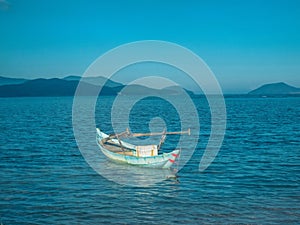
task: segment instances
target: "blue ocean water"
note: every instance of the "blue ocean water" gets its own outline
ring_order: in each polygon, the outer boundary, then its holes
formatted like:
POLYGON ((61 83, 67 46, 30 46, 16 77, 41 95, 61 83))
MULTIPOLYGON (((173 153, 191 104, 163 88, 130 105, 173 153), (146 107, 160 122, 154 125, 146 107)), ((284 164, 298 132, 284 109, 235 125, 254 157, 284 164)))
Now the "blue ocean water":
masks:
MULTIPOLYGON (((194 99, 199 114, 201 126, 200 141, 192 158, 178 173, 178 180, 170 179, 145 187, 132 187, 116 183, 101 176, 88 165, 78 148, 73 134, 72 123, 72 97, 55 97, 51 98, 0 98, 0 223, 5 224, 299 224, 300 218, 300 98, 226 98, 227 118, 227 128, 224 141, 218 156, 208 169, 199 173, 198 166, 207 142, 210 130, 210 118, 204 98, 194 99)), ((171 105, 158 99, 151 98, 136 104, 132 110, 130 124, 132 131, 149 131, 148 124, 151 118, 161 116, 165 121, 168 130, 180 129, 179 118, 171 105), (155 108, 148 106, 160 106, 155 108)), ((112 131, 109 112, 113 97, 105 97, 96 109, 96 124, 108 133, 112 131)), ((178 136, 166 140, 166 151, 178 142, 178 136)))

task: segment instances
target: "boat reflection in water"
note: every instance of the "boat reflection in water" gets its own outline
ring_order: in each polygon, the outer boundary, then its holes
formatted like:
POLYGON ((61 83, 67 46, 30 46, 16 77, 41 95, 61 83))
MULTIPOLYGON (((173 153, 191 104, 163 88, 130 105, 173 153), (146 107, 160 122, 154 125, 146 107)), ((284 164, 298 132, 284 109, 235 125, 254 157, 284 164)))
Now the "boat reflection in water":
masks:
POLYGON ((100 164, 102 174, 108 179, 112 181, 116 182, 122 185, 135 186, 146 187, 165 180, 172 180, 176 182, 179 182, 178 178, 176 174, 177 170, 172 168, 171 169, 147 168, 138 166, 134 166, 124 163, 120 163, 107 159, 100 164))

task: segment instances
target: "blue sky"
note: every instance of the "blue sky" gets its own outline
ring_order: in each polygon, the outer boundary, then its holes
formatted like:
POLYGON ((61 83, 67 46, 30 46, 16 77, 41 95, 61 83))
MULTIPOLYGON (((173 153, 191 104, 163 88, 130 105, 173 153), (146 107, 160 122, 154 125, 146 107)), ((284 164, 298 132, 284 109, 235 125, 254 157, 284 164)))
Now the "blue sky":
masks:
POLYGON ((184 46, 195 52, 208 64, 215 74, 223 90, 228 93, 248 91, 262 84, 283 81, 289 84, 300 87, 300 1, 233 1, 229 0, 225 1, 156 1, 92 1, 5 0, 0 0, 0 76, 35 78, 63 77, 72 74, 81 75, 94 60, 108 50, 124 43, 141 40, 161 40, 173 42, 184 46))

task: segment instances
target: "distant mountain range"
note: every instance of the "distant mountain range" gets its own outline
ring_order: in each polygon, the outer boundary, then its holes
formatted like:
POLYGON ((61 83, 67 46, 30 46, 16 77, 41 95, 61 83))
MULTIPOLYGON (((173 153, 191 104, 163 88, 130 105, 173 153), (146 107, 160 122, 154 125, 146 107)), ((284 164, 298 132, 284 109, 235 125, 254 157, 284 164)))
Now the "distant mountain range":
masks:
POLYGON ((266 84, 256 89, 249 92, 248 95, 262 96, 289 95, 300 95, 300 88, 298 88, 294 87, 282 82, 277 83, 267 84, 266 84))
MULTIPOLYGON (((48 79, 33 79, 33 80, 13 78, 3 77, 0 76, 0 97, 16 97, 51 96, 74 96, 77 87, 80 80, 82 89, 81 90, 80 95, 97 95, 101 85, 102 86, 100 95, 116 95, 120 94, 125 95, 178 95, 182 93, 180 87, 174 86, 161 89, 154 89, 139 85, 126 85, 100 76, 94 77, 81 78, 80 76, 70 76, 60 79, 56 78, 48 79)), ((258 96, 262 97, 273 96, 300 95, 300 88, 294 87, 282 82, 278 83, 266 84, 258 88, 249 92, 247 96, 258 96)), ((194 95, 193 91, 185 90, 190 95, 194 95)))
POLYGON ((100 76, 96 77, 85 77, 83 78, 79 76, 68 76, 64 78, 63 79, 63 80, 70 81, 80 81, 81 79, 86 83, 88 83, 93 85, 100 84, 104 84, 105 82, 105 86, 113 88, 116 87, 124 86, 122 85, 124 84, 116 82, 105 78, 100 76))
MULTIPOLYGON (((46 96, 74 96, 77 87, 81 78, 82 77, 76 76, 70 76, 60 79, 56 78, 48 79, 35 79, 31 80, 0 77, 0 97, 23 97, 46 96)), ((165 95, 179 95, 181 88, 175 86, 162 89, 154 89, 139 85, 124 85, 120 83, 107 79, 103 77, 90 77, 86 78, 83 78, 81 82, 81 90, 79 95, 92 96, 97 95, 101 85, 101 96, 102 95, 116 95, 120 94, 125 95, 158 95, 156 94, 165 95), (100 85, 94 85, 99 83, 100 85)), ((187 94, 193 95, 193 92, 186 90, 187 94)))
POLYGON ((25 79, 13 78, 4 77, 0 76, 0 85, 5 85, 16 84, 20 84, 25 82, 29 80, 25 79))

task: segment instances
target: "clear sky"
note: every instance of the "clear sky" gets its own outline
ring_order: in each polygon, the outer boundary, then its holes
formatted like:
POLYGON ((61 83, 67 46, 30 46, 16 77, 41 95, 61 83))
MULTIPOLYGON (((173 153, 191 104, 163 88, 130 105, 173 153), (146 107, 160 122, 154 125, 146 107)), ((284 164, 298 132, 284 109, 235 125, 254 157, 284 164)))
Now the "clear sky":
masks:
POLYGON ((46 78, 55 77, 63 77, 69 75, 81 75, 96 58, 108 50, 124 43, 141 40, 161 40, 173 42, 184 46, 195 52, 208 64, 215 74, 225 92, 244 92, 266 83, 284 81, 291 85, 300 87, 300 1, 280 0, 252 1, 234 1, 230 0, 218 1, 180 1, 176 0, 126 1, 86 1, 28 0, 0 0, 0 76, 33 78, 42 77, 46 78))

